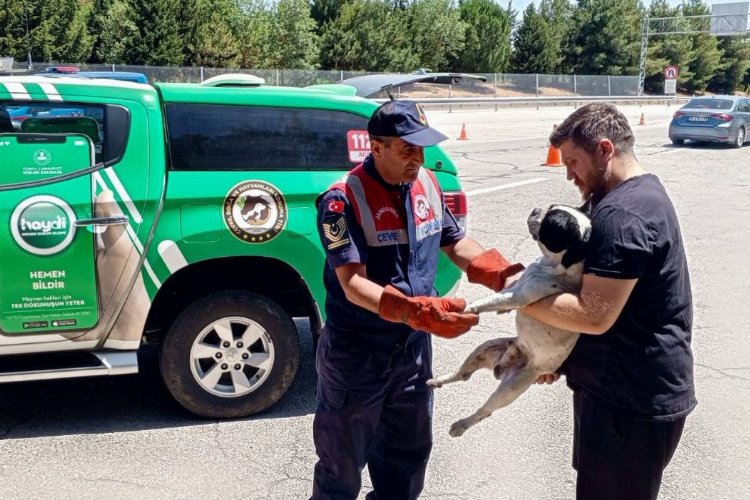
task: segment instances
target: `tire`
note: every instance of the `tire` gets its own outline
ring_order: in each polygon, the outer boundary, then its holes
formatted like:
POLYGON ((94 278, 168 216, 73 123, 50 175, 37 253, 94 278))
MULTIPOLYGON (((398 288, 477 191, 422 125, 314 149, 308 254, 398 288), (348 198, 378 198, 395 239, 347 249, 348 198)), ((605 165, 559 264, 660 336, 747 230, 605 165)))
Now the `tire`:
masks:
POLYGON ((674 138, 676 139, 671 139, 672 144, 676 146, 680 146, 684 145, 685 140, 683 139, 678 139, 674 138))
POLYGON ((738 129, 737 136, 734 142, 732 143, 733 147, 737 148, 741 148, 744 144, 745 140, 746 132, 744 125, 738 129))
POLYGON ((261 412, 276 403, 288 389, 294 379, 299 361, 299 341, 295 326, 291 319, 275 302, 261 295, 244 291, 227 291, 210 295, 196 301, 186 308, 171 325, 163 343, 160 358, 162 377, 169 391, 182 406, 198 416, 210 418, 238 418, 261 412))

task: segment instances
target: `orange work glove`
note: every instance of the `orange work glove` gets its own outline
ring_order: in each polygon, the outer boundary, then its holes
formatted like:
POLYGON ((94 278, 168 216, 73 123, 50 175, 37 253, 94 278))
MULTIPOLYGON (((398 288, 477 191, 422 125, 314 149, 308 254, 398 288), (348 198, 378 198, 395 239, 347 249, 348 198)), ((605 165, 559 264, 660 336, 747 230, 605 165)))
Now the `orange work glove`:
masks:
POLYGON ((495 291, 499 291, 504 288, 506 279, 524 270, 526 268, 520 263, 511 264, 495 249, 490 249, 480 254, 470 261, 466 271, 469 282, 481 284, 495 291))
POLYGON ((478 323, 479 319, 478 314, 462 313, 466 306, 465 300, 422 296, 416 297, 408 297, 392 286, 387 285, 380 299, 378 313, 381 318, 389 321, 406 323, 414 329, 430 333, 447 338, 453 338, 467 332, 470 328, 478 323))

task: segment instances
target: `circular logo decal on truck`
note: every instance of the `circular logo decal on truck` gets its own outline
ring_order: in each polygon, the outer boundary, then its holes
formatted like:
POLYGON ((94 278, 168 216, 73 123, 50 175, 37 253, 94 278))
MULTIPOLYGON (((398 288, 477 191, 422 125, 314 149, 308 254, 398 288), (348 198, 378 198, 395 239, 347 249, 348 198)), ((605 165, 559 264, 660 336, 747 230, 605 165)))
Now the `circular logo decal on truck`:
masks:
POLYGON ((279 234, 285 226, 287 218, 287 206, 284 197, 276 187, 263 181, 245 181, 235 186, 227 195, 224 202, 223 211, 224 220, 231 232, 240 240, 250 243, 261 243, 271 240, 279 234))
POLYGON ((67 248, 73 240, 75 234, 73 224, 75 217, 73 210, 66 202, 54 196, 42 195, 29 198, 21 202, 14 210, 11 216, 11 231, 14 239, 21 248, 33 254, 43 256, 56 254, 67 248))

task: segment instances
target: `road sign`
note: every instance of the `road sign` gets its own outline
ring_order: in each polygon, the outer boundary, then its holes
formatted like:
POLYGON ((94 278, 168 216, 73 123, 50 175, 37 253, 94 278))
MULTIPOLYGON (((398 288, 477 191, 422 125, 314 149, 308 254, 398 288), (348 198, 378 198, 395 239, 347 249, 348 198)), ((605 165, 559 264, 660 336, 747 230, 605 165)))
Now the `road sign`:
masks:
POLYGON ((672 95, 676 94, 676 84, 677 80, 675 79, 665 79, 664 86, 664 94, 667 95, 672 95))
POLYGON ((676 80, 678 76, 679 72, 678 68, 677 66, 669 65, 671 66, 667 66, 664 70, 664 75, 666 80, 676 80))

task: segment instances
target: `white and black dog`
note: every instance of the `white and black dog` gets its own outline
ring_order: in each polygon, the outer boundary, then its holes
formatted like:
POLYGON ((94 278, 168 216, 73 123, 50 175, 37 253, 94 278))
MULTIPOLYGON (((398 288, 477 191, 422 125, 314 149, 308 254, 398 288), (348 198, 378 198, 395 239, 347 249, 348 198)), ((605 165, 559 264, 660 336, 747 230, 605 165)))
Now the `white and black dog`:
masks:
MULTIPOLYGON (((551 327, 518 311, 516 318, 517 337, 495 339, 485 342, 473 351, 455 373, 430 380, 426 384, 436 389, 447 383, 468 380, 475 371, 481 368, 492 369, 496 378, 502 381, 486 403, 472 415, 456 422, 450 427, 450 435, 456 437, 497 410, 511 403, 530 387, 540 375, 556 372, 573 348, 580 334, 551 327)), ((577 291, 581 287, 584 252, 591 230, 590 220, 582 210, 563 205, 551 205, 548 210, 534 209, 527 220, 529 232, 541 249, 542 257, 530 265, 516 282, 500 292, 469 304, 466 311, 477 313, 492 311, 505 312, 525 306, 552 294, 577 291)))

